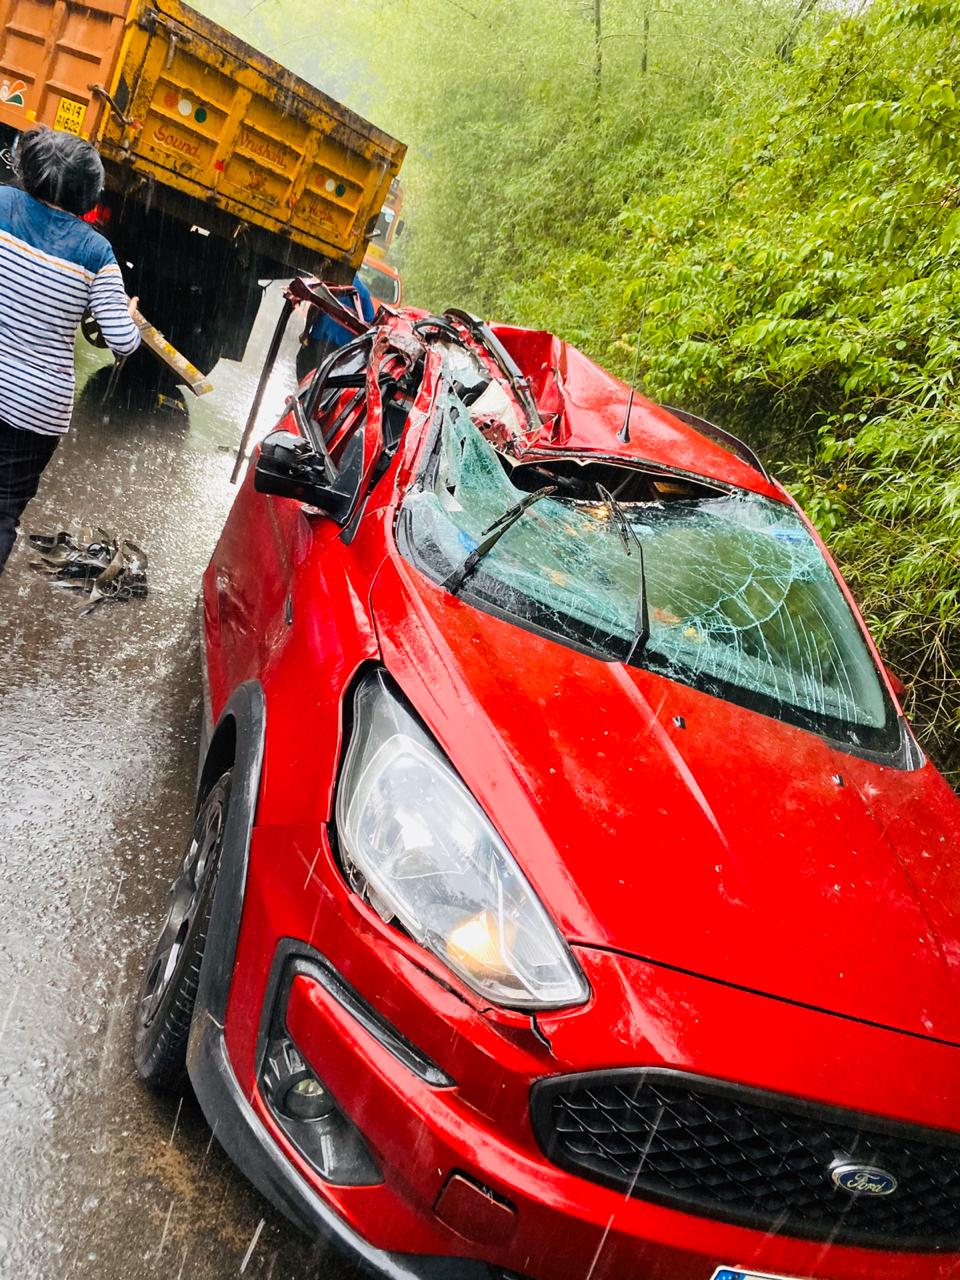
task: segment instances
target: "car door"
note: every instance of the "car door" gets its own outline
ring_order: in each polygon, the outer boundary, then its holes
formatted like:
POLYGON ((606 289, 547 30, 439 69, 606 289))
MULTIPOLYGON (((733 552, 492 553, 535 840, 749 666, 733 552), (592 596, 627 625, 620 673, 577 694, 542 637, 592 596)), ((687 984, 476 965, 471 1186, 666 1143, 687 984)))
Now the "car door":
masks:
MULTIPOLYGON (((257 678, 274 662, 285 641, 294 611, 298 570, 317 543, 337 537, 341 527, 321 512, 296 500, 257 492, 254 483, 257 449, 239 490, 204 578, 204 626, 207 645, 208 676, 214 715, 218 712, 234 687, 246 679, 257 678)), ((366 409, 366 371, 372 343, 361 339, 328 358, 313 377, 289 402, 277 428, 299 435, 322 439, 335 465, 355 432, 364 429, 366 409)))

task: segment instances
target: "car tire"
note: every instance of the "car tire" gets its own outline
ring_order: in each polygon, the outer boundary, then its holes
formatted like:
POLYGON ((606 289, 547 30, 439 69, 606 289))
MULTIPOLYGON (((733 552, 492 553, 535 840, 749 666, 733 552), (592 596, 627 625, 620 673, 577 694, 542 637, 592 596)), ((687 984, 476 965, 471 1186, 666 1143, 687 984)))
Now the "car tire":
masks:
POLYGON ((226 771, 213 784, 200 805, 181 868, 170 889, 166 918, 147 962, 137 998, 134 1057, 139 1075, 152 1087, 163 1090, 179 1089, 185 1083, 187 1043, 198 989, 201 966, 223 844, 231 786, 231 771, 226 771))

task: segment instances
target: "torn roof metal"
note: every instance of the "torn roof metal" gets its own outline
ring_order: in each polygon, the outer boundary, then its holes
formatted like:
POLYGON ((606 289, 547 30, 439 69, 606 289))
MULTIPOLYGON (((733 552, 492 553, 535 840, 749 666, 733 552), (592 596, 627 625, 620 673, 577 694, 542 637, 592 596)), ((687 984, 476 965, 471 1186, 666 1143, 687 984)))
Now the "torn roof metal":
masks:
POLYGON ((634 397, 630 417, 628 442, 618 439, 630 397, 630 388, 570 344, 547 332, 503 325, 491 325, 492 330, 527 378, 543 422, 543 430, 517 450, 524 453, 560 449, 616 456, 636 463, 645 462, 747 489, 781 501, 784 491, 761 470, 671 412, 639 394, 634 397))

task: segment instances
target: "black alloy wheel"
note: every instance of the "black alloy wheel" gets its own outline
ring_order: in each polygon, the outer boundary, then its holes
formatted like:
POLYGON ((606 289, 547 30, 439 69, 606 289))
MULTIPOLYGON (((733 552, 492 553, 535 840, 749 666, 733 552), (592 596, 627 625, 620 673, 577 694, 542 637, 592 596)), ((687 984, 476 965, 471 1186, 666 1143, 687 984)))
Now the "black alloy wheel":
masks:
POLYGON ((170 889, 167 915, 144 971, 137 1002, 134 1055, 138 1072, 149 1085, 163 1090, 182 1087, 186 1072, 186 1050, 199 982, 199 977, 226 825, 232 773, 228 770, 216 781, 201 803, 181 868, 170 889))

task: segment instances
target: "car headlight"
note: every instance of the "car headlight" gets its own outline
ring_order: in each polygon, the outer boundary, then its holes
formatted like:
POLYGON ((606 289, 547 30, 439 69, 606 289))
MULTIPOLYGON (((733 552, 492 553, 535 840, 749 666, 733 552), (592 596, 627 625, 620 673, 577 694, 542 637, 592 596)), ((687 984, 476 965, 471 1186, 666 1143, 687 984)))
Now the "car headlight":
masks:
POLYGON ((393 691, 386 673, 378 671, 365 678, 356 691, 354 725, 338 791, 336 813, 340 851, 351 883, 387 921, 396 920, 481 995, 500 1005, 524 1008, 557 1007, 584 1002, 589 990, 565 943, 488 819, 430 737, 393 691))

